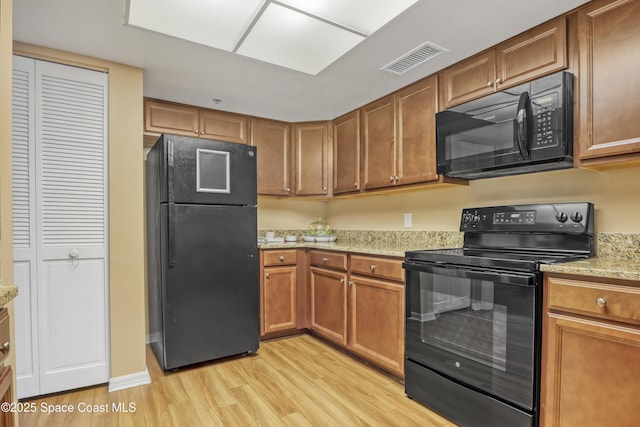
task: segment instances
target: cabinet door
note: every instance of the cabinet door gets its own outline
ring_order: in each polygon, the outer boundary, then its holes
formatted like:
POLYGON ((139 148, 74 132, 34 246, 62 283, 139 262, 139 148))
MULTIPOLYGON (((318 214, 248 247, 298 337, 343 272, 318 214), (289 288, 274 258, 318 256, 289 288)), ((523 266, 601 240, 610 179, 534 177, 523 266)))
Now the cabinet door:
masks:
POLYGON ((247 129, 247 118, 241 115, 209 110, 200 110, 199 123, 199 133, 201 138, 211 139, 226 142, 248 144, 247 129))
POLYGON ((269 195, 289 195, 291 191, 290 186, 290 149, 289 124, 283 122, 279 122, 257 118, 251 120, 251 145, 258 147, 257 156, 257 188, 258 194, 269 195))
POLYGON ((544 24, 513 38, 508 41, 497 46, 496 51, 496 90, 516 85, 536 78, 540 76, 565 69, 567 65, 567 57, 566 48, 567 44, 566 23, 566 18, 563 16, 559 18, 544 24))
POLYGON ((636 329, 566 316, 549 314, 545 319, 546 323, 543 336, 543 367, 541 405, 541 425, 549 427, 598 426, 637 426, 640 422, 637 407, 637 397, 640 392, 640 331, 636 329))
POLYGON ((350 350, 397 375, 404 376, 404 285, 355 276, 352 276, 349 286, 349 304, 350 310, 349 341, 348 346, 350 350))
POLYGON ((440 91, 440 99, 439 108, 443 110, 450 107, 479 97, 493 92, 494 88, 496 71, 495 68, 495 49, 490 51, 477 55, 456 64, 440 72, 438 76, 440 91))
POLYGON ((592 1, 578 12, 580 74, 579 79, 579 159, 588 159, 640 152, 640 121, 637 117, 640 106, 640 72, 640 56, 637 51, 640 44, 640 1, 592 1))
POLYGON ((360 190, 360 111, 354 111, 334 120, 333 125, 334 130, 333 145, 333 193, 337 194, 358 191, 360 190))
POLYGON ((197 108, 183 105, 164 102, 155 100, 145 99, 144 104, 145 113, 144 118, 145 126, 144 131, 156 134, 160 134, 165 133, 184 136, 197 137, 199 133, 199 113, 197 108))
POLYGON ((396 130, 395 126, 396 108, 393 94, 381 99, 362 108, 363 134, 363 175, 364 189, 384 188, 395 185, 396 165, 396 130))
POLYGON ((263 326, 262 330, 263 334, 267 333, 293 329, 297 328, 296 281, 296 266, 264 268, 263 303, 263 326))
MULTIPOLYGON (((0 371, 0 405, 14 404, 12 383, 13 379, 12 370, 10 366, 5 366, 0 371)), ((14 420, 14 411, 4 410, 0 414, 0 427, 10 427, 15 425, 14 420)))
POLYGON ((347 277, 346 273, 332 271, 311 267, 310 272, 311 308, 311 329, 318 334, 334 342, 344 346, 347 346, 347 286, 346 281, 347 277))
POLYGON ((327 163, 328 159, 328 127, 327 122, 317 122, 313 123, 299 123, 294 126, 295 179, 295 195, 324 195, 328 194, 328 167, 327 163))
POLYGON ((438 177, 436 173, 436 153, 435 149, 436 139, 435 120, 437 96, 436 83, 436 76, 434 75, 402 90, 397 93, 398 111, 398 150, 397 171, 398 179, 397 184, 408 184, 436 180, 438 177))

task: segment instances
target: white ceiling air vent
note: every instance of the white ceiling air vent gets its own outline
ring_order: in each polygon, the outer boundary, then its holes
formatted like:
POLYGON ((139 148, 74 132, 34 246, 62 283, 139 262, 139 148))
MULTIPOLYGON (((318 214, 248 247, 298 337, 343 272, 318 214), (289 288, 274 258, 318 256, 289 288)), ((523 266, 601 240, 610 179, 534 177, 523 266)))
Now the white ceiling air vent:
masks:
POLYGON ((439 55, 440 54, 448 51, 448 49, 443 48, 430 42, 426 42, 415 48, 381 68, 383 70, 399 75, 403 74, 409 70, 439 55))

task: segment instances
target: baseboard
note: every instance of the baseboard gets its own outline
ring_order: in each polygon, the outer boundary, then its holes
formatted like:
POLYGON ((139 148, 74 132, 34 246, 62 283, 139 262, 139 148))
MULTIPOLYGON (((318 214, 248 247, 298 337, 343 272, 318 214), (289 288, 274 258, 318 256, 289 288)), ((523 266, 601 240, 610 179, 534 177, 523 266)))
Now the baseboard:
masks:
POLYGON ((108 388, 108 392, 112 392, 120 390, 139 386, 149 384, 151 383, 151 379, 147 368, 143 371, 139 372, 122 376, 116 377, 110 379, 108 388))

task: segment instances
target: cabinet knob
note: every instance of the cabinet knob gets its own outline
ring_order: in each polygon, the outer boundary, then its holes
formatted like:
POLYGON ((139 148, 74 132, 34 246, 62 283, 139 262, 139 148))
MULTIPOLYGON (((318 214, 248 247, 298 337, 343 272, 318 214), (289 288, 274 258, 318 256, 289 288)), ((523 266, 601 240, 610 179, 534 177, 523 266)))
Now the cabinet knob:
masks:
POLYGON ((399 176, 394 176, 394 181, 397 183, 399 179, 399 176))
POLYGON ((290 188, 286 188, 286 192, 290 192, 291 191, 290 188))
POLYGON ((354 185, 354 187, 358 187, 358 182, 355 182, 354 185))
POLYGON ((372 265, 374 264, 370 265, 370 269, 373 273, 374 269, 375 271, 376 265, 372 265))
POLYGON ((323 258, 322 259, 323 263, 326 263, 329 259, 325 257, 323 258))
POLYGON ((323 192, 327 192, 327 188, 325 187, 322 188, 323 192))
POLYGON ((603 307, 605 307, 606 303, 606 300, 604 298, 600 297, 601 298, 597 298, 596 302, 598 306, 603 307))
POLYGON ((284 261, 285 259, 285 257, 283 256, 281 256, 279 257, 280 261, 284 261))
POLYGON ((348 286, 351 286, 355 283, 353 281, 349 281, 348 284, 348 286))
POLYGON ((496 86, 502 83, 503 83, 503 82, 502 78, 497 78, 495 82, 496 86))
POLYGON ((270 278, 270 273, 267 273, 265 274, 266 278, 270 278))
POLYGON ((0 347, 0 352, 3 354, 8 354, 10 350, 10 345, 9 341, 5 341, 0 347))
POLYGON ((341 278, 340 281, 341 284, 344 284, 345 283, 345 279, 343 278, 341 278))
POLYGON ((194 132, 196 135, 199 134, 199 130, 197 129, 195 130, 194 131, 194 132))
POLYGON ((389 179, 390 182, 393 182, 394 180, 394 176, 390 176, 389 179))
POLYGON ((493 81, 489 81, 486 86, 489 87, 493 87, 494 83, 493 81))

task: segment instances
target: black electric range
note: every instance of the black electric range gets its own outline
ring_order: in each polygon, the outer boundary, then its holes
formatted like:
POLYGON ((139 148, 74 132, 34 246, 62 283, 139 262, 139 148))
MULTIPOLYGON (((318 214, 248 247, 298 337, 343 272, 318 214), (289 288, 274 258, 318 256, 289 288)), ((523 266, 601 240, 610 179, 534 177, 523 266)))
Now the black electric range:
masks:
POLYGON ((539 410, 542 301, 542 275, 539 265, 584 259, 595 255, 594 208, 592 203, 556 203, 548 204, 487 207, 464 209, 461 216, 460 231, 464 232, 463 248, 408 251, 403 266, 406 272, 405 347, 405 388, 407 395, 463 426, 537 426, 539 410))

